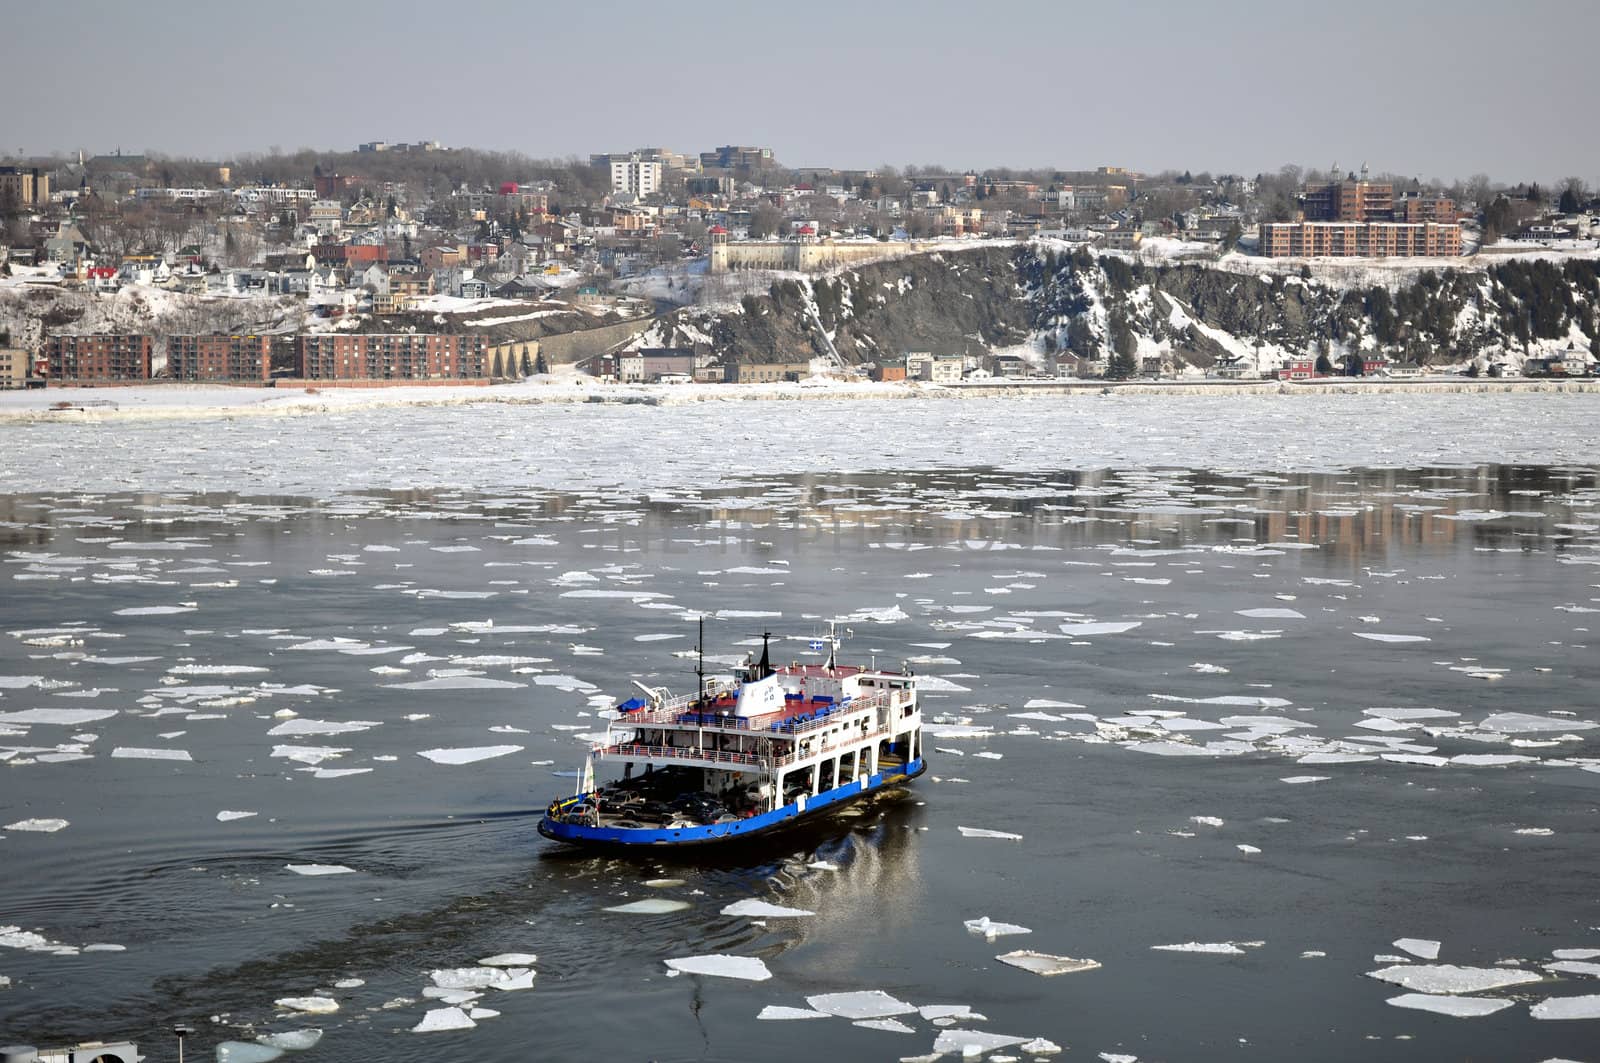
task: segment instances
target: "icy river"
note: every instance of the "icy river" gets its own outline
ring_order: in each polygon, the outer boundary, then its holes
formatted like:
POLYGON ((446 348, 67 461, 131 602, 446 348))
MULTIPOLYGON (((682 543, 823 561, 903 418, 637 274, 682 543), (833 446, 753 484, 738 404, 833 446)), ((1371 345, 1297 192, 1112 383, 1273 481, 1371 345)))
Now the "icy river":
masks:
POLYGON ((132 1037, 153 1061, 177 1058, 170 1025, 193 1024, 187 1058, 770 1060, 1231 1060, 1600 1059, 1600 900, 1594 881, 1600 796, 1600 484, 1594 396, 741 403, 675 407, 466 407, 368 410, 306 417, 26 425, 0 434, 0 1044, 132 1037), (773 630, 785 659, 807 660, 827 618, 847 619, 846 659, 906 660, 922 678, 931 768, 905 791, 752 851, 622 860, 565 851, 534 832, 631 678, 688 690, 698 617, 714 667, 730 666, 773 630), (1017 950, 1096 961, 1097 967, 1047 978, 996 959, 1017 950))

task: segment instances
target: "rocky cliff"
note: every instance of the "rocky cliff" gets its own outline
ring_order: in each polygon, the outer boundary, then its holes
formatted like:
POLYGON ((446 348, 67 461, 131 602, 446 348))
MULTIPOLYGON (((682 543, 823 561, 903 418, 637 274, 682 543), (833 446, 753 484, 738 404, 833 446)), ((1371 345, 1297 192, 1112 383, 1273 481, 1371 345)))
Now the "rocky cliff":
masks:
POLYGON ((647 342, 672 346, 707 345, 725 358, 759 362, 794 361, 836 353, 845 363, 860 364, 917 350, 969 354, 1010 351, 1041 363, 1070 356, 1099 362, 1120 351, 1137 358, 1159 357, 1177 370, 1234 360, 1267 372, 1291 355, 1327 356, 1336 364, 1347 352, 1374 352, 1425 365, 1519 360, 1526 355, 1575 347, 1586 350, 1600 333, 1600 260, 1518 258, 1487 265, 1473 260, 1437 270, 1399 263, 1361 269, 1342 264, 1315 269, 1236 257, 1217 264, 1172 264, 1042 242, 928 254, 852 269, 829 277, 777 279, 766 293, 720 309, 687 308, 662 321, 647 342))

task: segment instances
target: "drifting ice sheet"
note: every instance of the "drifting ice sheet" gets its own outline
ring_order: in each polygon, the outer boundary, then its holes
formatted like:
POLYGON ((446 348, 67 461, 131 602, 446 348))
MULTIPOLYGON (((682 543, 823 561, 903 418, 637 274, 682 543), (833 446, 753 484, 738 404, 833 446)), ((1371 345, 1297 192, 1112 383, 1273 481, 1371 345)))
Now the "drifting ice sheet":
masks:
POLYGON ((421 1022, 411 1028, 411 1032, 419 1033, 458 1030, 474 1028, 476 1024, 459 1006, 429 1010, 421 1022))
POLYGON ((434 749, 419 751, 418 755, 436 763, 458 765, 473 763, 522 751, 524 747, 515 745, 500 745, 496 746, 444 749, 434 749))
POLYGON ((1420 958, 1428 960, 1437 960, 1441 943, 1435 940, 1423 939, 1401 938, 1392 942, 1393 946, 1420 958))
POLYGON ((1367 973, 1369 977, 1396 984, 1419 993, 1430 994, 1448 994, 1473 993, 1541 981, 1539 974, 1514 968, 1485 968, 1450 965, 1412 965, 1408 964, 1388 967, 1367 973))
POLYGON ((356 873, 354 869, 341 865, 311 864, 285 864, 286 869, 303 876, 321 876, 356 873))
POLYGON ((795 1020, 829 1018, 828 1014, 808 1009, 796 1008, 784 1006, 768 1005, 757 1015, 757 1019, 770 1021, 781 1020, 795 1020))
POLYGON ((874 1019, 914 1013, 917 1008, 880 990, 862 991, 814 995, 806 998, 806 1002, 815 1010, 829 1015, 851 1019, 874 1019))
POLYGON ((6 825, 3 829, 10 831, 52 833, 63 829, 70 825, 68 820, 57 818, 32 818, 17 821, 6 825))
POLYGON ((1083 959, 1054 955, 1028 950, 1018 950, 995 957, 998 961, 1046 977, 1097 969, 1101 966, 1100 962, 1090 959, 1083 959))
POLYGON ((662 898, 663 899, 646 899, 606 908, 605 911, 626 914, 663 914, 683 910, 690 906, 686 901, 662 898))
POLYGON ((1513 1001, 1494 998, 1477 998, 1408 993, 1387 999, 1388 1004, 1398 1007, 1432 1012, 1457 1017, 1476 1017, 1492 1014, 1512 1005, 1513 1001))
POLYGON ((187 750, 162 748, 116 747, 110 756, 120 759, 142 759, 184 761, 192 761, 191 755, 187 750))
POLYGON ((1549 998, 1530 1007, 1531 1018, 1545 1020, 1592 1019, 1600 1018, 1600 995, 1584 995, 1571 997, 1549 998))
POLYGON ((1031 929, 1018 925, 992 921, 989 917, 983 916, 978 918, 964 921, 964 925, 969 933, 985 937, 986 940, 992 941, 997 937, 1032 933, 1031 929))
POLYGON ((755 981, 767 981, 773 976, 760 958, 714 954, 708 955, 664 960, 667 966, 676 972, 755 981))
POLYGON ((964 837, 1022 841, 1022 835, 1014 833, 978 828, 973 828, 959 825, 958 829, 964 837))

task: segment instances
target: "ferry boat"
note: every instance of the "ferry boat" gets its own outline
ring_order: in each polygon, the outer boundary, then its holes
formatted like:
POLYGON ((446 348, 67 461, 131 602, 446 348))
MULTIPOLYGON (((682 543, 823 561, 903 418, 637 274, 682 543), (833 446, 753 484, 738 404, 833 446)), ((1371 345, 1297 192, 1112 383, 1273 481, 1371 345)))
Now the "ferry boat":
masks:
POLYGON ((812 649, 829 651, 825 664, 771 665, 770 633, 764 634, 760 661, 746 660, 727 684, 705 676, 702 657, 696 693, 673 698, 667 690, 637 684, 645 694, 620 703, 602 741, 593 744, 574 795, 551 802, 537 829, 545 837, 565 843, 603 847, 665 847, 727 842, 763 836, 915 778, 926 769, 916 678, 905 664, 898 670, 837 664, 838 628, 831 624, 826 640, 813 640, 812 649), (612 770, 613 780, 596 786, 596 768, 612 770))

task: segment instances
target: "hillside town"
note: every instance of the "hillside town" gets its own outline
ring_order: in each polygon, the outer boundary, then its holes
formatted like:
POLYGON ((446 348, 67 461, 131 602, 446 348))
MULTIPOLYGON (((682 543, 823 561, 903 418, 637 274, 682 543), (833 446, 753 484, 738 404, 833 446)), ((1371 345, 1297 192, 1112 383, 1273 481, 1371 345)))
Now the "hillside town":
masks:
MULTIPOLYGON (((5 162, 0 168, 0 388, 170 382, 270 386, 485 385, 571 371, 622 383, 797 381, 825 368, 877 380, 949 384, 987 380, 1156 376, 1174 371, 1161 357, 1119 364, 1108 333, 1099 349, 962 352, 897 349, 844 358, 817 318, 814 357, 712 343, 683 321, 665 332, 656 323, 677 308, 730 309, 790 278, 825 278, 868 265, 966 248, 1032 242, 1155 266, 1251 261, 1276 270, 1330 261, 1439 268, 1539 252, 1551 257, 1593 255, 1600 232, 1600 200, 1576 177, 1554 187, 1494 184, 1482 176, 1448 186, 1358 169, 1263 174, 1143 173, 1112 165, 1083 170, 952 172, 939 167, 850 169, 782 164, 769 146, 729 145, 690 154, 653 146, 558 162, 416 142, 367 141, 346 153, 273 154, 214 162, 114 152, 5 162)), ((1425 366, 1366 352, 1289 351, 1270 368, 1220 356, 1204 370, 1215 379, 1421 376, 1425 366)), ((1519 361, 1523 375, 1581 375, 1594 361, 1576 347, 1519 361)))

